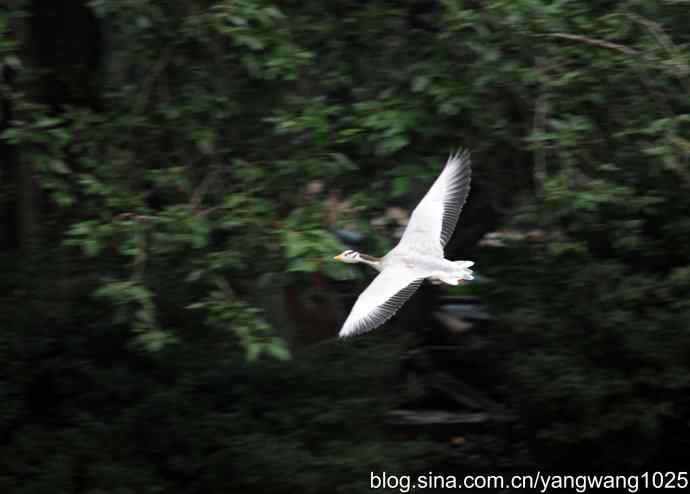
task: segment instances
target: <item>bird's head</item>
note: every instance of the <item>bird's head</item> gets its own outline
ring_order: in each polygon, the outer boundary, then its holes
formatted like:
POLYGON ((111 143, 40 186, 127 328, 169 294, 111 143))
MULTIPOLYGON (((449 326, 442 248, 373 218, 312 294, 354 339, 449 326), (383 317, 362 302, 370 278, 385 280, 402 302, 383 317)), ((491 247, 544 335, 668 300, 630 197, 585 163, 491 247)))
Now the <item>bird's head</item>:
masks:
POLYGON ((334 259, 342 262, 349 263, 357 263, 361 262, 361 253, 351 250, 345 250, 340 254, 334 257, 334 259))

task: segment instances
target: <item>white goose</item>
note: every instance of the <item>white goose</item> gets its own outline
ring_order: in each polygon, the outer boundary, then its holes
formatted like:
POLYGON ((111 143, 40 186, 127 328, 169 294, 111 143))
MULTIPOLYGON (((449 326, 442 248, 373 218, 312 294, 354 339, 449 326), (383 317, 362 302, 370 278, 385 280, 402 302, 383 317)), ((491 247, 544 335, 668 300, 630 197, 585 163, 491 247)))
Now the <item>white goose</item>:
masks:
POLYGON ((350 250, 342 252, 334 259, 348 263, 366 263, 381 272, 359 296, 339 333, 341 338, 372 330, 390 319, 413 294, 425 279, 455 285, 464 280, 472 280, 472 261, 451 261, 444 258, 444 247, 453 234, 460 214, 469 192, 471 177, 471 168, 469 151, 463 151, 450 156, 442 172, 413 212, 403 235, 397 246, 382 258, 378 258, 350 250))

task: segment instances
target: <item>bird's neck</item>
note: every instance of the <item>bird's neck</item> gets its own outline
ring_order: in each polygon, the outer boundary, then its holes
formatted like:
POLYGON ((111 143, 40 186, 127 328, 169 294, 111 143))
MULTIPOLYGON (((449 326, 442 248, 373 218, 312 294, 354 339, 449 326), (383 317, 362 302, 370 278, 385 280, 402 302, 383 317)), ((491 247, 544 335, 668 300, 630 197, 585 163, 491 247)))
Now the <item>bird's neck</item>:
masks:
POLYGON ((360 262, 367 264, 371 266, 378 271, 382 271, 382 262, 381 258, 379 258, 360 253, 359 258, 360 262))

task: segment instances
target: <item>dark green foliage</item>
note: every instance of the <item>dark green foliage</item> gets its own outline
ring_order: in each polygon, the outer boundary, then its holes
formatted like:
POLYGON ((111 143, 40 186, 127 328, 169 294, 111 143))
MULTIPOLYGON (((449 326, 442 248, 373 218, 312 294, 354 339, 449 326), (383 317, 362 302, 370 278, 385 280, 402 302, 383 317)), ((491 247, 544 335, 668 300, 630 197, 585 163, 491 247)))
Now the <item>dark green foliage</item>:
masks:
POLYGON ((0 378, 1 491, 6 492, 223 492, 242 490, 297 492, 362 492, 370 470, 408 470, 441 463, 418 441, 394 442, 381 426, 382 413, 396 400, 394 376, 402 350, 389 333, 354 342, 316 346, 291 361, 283 326, 269 323, 256 294, 260 278, 293 287, 317 278, 329 283, 356 278, 356 271, 327 262, 344 247, 328 229, 352 226, 369 235, 376 255, 391 245, 367 221, 391 204, 411 206, 435 176, 444 154, 462 145, 474 150, 474 184, 458 235, 479 221, 487 229, 521 203, 514 225, 544 230, 545 241, 515 245, 478 259, 479 271, 494 280, 484 291, 513 350, 507 399, 515 405, 537 464, 562 468, 679 466, 687 447, 690 338, 689 194, 690 68, 688 57, 690 11, 683 2, 413 1, 98 1, 80 2, 59 33, 72 41, 54 40, 50 2, 15 2, 0 13, 0 155, 0 207, 2 211, 0 378), (315 182, 323 192, 306 193, 315 182))
MULTIPOLYGON (((342 492, 360 492, 368 485, 367 469, 394 470, 421 466, 420 461, 434 451, 428 443, 407 441, 404 448, 381 431, 383 414, 394 402, 394 371, 399 347, 380 338, 351 345, 331 344, 301 355, 297 362, 248 365, 239 349, 227 348, 227 336, 219 331, 199 333, 155 353, 132 352, 124 332, 99 318, 104 307, 83 307, 76 304, 62 308, 75 318, 71 327, 50 318, 23 317, 19 310, 0 340, 4 365, 0 430, 3 438, 3 464, 0 470, 0 488, 4 492, 227 492, 228 488, 282 492, 322 492, 325 486, 338 485, 342 492)), ((35 302, 24 303, 22 311, 41 310, 35 302)), ((43 293, 43 303, 50 301, 50 295, 43 293)))
POLYGON ((545 109, 544 128, 535 128, 528 140, 537 160, 542 159, 546 170, 535 201, 518 216, 515 223, 538 226, 546 232, 545 243, 520 245, 506 251, 507 265, 494 264, 495 300, 507 326, 520 341, 515 353, 513 369, 522 394, 517 401, 528 416, 539 459, 566 468, 573 464, 624 467, 681 465, 681 450, 689 445, 685 425, 690 412, 687 398, 690 386, 687 364, 690 353, 690 313, 689 306, 687 213, 690 209, 687 138, 690 119, 687 60, 680 56, 690 39, 685 31, 663 31, 659 25, 672 26, 675 9, 659 7, 654 22, 627 8, 585 21, 588 29, 577 31, 588 39, 560 37, 563 46, 546 51, 539 74, 541 96, 545 109), (606 39, 614 39, 616 44, 593 44, 606 39), (553 450, 565 453, 554 461, 553 450))

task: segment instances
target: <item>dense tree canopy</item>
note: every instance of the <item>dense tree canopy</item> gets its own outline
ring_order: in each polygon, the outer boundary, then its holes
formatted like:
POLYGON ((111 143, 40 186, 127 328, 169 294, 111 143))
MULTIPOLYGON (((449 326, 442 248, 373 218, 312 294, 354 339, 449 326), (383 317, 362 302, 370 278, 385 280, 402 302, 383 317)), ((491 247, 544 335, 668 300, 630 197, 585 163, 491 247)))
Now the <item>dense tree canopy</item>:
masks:
POLYGON ((527 464, 548 468, 631 468, 680 466, 689 445, 690 347, 690 169, 690 8, 681 1, 566 2, 437 0, 362 1, 77 1, 63 8, 56 2, 16 0, 0 4, 0 215, 0 314, 4 323, 0 336, 0 433, 3 439, 0 485, 6 492, 227 492, 232 488, 296 492, 362 491, 372 470, 421 469, 448 463, 446 450, 426 437, 394 438, 380 425, 383 411, 401 397, 394 381, 404 346, 415 345, 414 335, 372 334, 350 343, 327 342, 306 349, 288 344, 293 330, 319 331, 318 340, 336 335, 343 316, 338 294, 361 286, 359 271, 327 261, 345 246, 334 231, 344 228, 362 233, 371 252, 384 253, 394 240, 369 222, 392 205, 410 209, 433 179, 447 153, 460 146, 473 149, 473 189, 447 256, 473 255, 487 283, 470 288, 491 306, 510 356, 496 391, 517 413, 516 440, 528 443, 527 464), (541 232, 539 242, 517 240, 487 253, 474 247, 483 234, 500 226, 541 232), (309 307, 290 298, 310 290, 322 296, 309 307))

